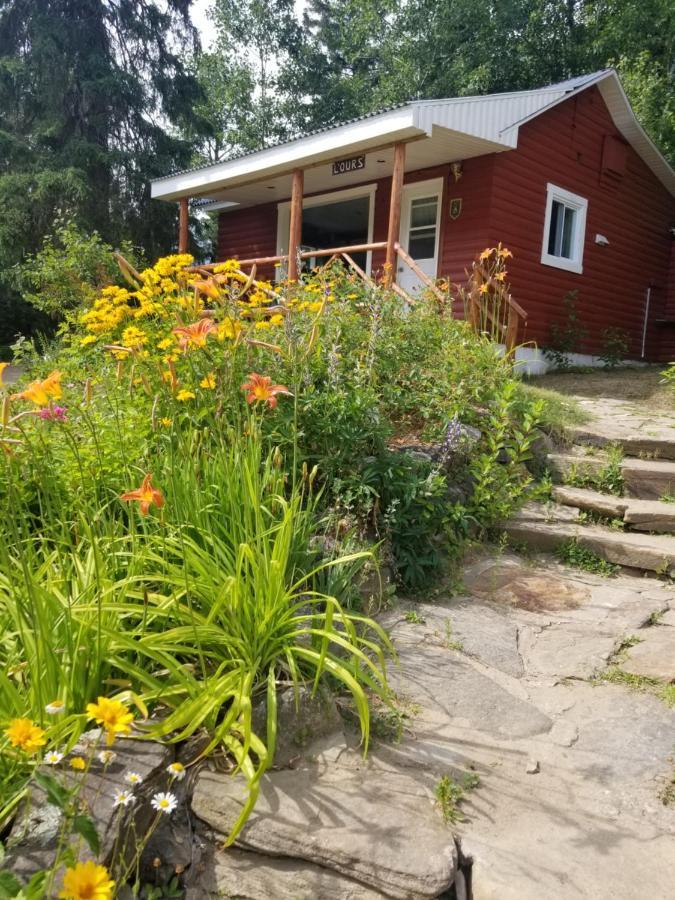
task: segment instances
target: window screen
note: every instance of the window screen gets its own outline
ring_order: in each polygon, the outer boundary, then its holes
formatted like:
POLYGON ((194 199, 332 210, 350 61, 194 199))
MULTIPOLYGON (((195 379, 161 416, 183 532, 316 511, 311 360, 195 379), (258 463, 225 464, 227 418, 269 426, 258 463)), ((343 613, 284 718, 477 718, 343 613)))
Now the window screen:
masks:
POLYGON ((438 201, 438 196, 413 199, 411 203, 408 251, 415 260, 434 258, 436 251, 436 240, 438 201))

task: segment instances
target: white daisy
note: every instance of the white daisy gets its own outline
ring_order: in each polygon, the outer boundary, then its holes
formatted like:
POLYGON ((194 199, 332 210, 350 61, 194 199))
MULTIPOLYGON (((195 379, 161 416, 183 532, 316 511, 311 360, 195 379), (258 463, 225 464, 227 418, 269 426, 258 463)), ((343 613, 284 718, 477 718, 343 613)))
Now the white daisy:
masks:
POLYGON ((154 795, 151 801, 152 807, 158 811, 163 813, 170 814, 177 807, 177 799, 172 793, 166 792, 159 792, 154 795))
POLYGON ((142 783, 143 779, 139 773, 133 772, 127 772, 124 777, 124 779, 128 784, 137 785, 142 783))
POLYGON ((117 755, 114 751, 108 750, 104 750, 99 753, 98 756, 99 761, 105 765, 107 765, 112 762, 113 762, 117 755))
POLYGON ((135 798, 132 792, 127 790, 118 792, 115 796, 114 803, 114 807, 122 806, 126 807, 133 803, 135 798))
POLYGON ((50 751, 45 754, 43 762, 46 764, 49 765, 57 765, 63 758, 63 753, 55 751, 50 751))
POLYGON ((64 712, 65 708, 65 702, 57 699, 52 701, 45 706, 45 710, 48 714, 52 715, 56 715, 64 712))
POLYGON ((179 762, 174 762, 167 766, 166 770, 172 777, 174 779, 181 782, 184 778, 186 773, 184 765, 179 762))

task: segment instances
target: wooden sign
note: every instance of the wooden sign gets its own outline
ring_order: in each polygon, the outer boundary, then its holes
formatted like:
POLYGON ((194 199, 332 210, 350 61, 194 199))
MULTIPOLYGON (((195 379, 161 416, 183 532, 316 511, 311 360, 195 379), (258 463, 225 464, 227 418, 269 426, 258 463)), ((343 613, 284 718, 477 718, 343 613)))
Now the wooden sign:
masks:
POLYGON ((365 154, 335 161, 332 164, 332 175, 340 175, 364 169, 365 167, 365 154))
POLYGON ((450 200, 449 207, 449 215, 451 219, 456 220, 461 213, 462 207, 462 198, 454 198, 450 200))

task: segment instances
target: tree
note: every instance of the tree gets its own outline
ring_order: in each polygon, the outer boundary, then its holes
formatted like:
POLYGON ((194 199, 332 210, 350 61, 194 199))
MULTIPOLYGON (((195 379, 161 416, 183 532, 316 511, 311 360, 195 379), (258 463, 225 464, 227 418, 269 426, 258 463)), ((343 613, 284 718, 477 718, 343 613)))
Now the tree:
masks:
POLYGON ((168 250, 175 240, 175 209, 149 201, 149 178, 188 164, 192 146, 177 133, 192 117, 192 107, 198 96, 198 84, 183 61, 191 58, 197 43, 189 19, 190 0, 166 0, 161 6, 150 0, 0 0, 0 208, 0 304, 8 304, 13 289, 6 272, 28 252, 36 252, 58 214, 71 218, 84 230, 97 230, 104 240, 117 245, 124 236, 153 255, 168 250))

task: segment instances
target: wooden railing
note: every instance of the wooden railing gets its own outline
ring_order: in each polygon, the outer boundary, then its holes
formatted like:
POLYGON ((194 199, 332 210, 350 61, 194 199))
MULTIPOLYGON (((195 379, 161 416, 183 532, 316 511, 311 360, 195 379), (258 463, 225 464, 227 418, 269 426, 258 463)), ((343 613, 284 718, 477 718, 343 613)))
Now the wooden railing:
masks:
MULTIPOLYGON (((527 313, 513 298, 503 285, 494 283, 487 273, 478 266, 474 270, 465 290, 461 292, 465 302, 465 314, 473 329, 478 333, 487 333, 504 345, 511 352, 517 345, 519 336, 527 320, 527 313), (494 295, 499 297, 499 303, 490 305, 479 289, 482 283, 487 283, 494 295)), ((339 258, 370 287, 375 289, 376 283, 354 259, 353 254, 386 250, 388 242, 372 242, 360 244, 304 251, 298 254, 298 261, 322 258, 326 258, 323 268, 339 258)), ((239 275, 248 279, 241 291, 242 296, 253 286, 267 293, 271 300, 280 298, 278 294, 256 279, 258 267, 289 263, 289 255, 280 255, 239 259, 239 275)), ((397 258, 408 267, 437 300, 441 308, 447 307, 450 296, 438 286, 435 280, 428 276, 397 241, 394 246, 397 258)), ((391 289, 408 302, 414 305, 415 299, 392 280, 391 289)), ((218 263, 191 267, 193 271, 209 276, 218 263)))

